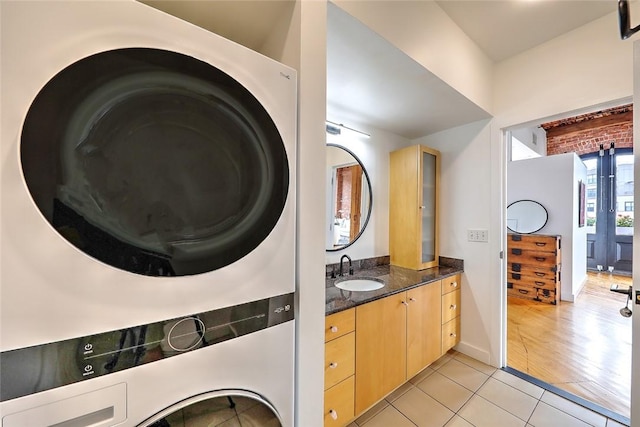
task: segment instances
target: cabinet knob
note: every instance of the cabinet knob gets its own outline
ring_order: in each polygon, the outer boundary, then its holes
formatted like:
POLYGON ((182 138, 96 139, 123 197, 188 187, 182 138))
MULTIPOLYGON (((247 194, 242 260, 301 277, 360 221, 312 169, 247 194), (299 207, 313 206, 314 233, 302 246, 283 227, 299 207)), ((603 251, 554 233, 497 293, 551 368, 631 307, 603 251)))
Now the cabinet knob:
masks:
POLYGON ((338 331, 338 327, 336 326, 331 326, 330 329, 332 333, 337 333, 338 331))
POLYGON ((409 299, 411 302, 415 302, 417 300, 415 298, 411 298, 409 299))
POLYGON ((451 310, 455 310, 457 307, 457 305, 456 304, 452 304, 450 307, 451 310))
POLYGON ((337 420, 338 418, 338 416, 337 411, 336 411, 332 409, 329 412, 331 417, 332 417, 333 420, 337 420))
POLYGON ((456 282, 453 282, 449 285, 454 288, 458 286, 457 280, 456 282))
POLYGON ((406 301, 402 301, 402 304, 406 306, 408 306, 408 303, 406 301))
POLYGON ((419 206, 419 209, 426 209, 426 206, 419 206))
POLYGON ((329 365, 329 367, 333 369, 337 368, 338 364, 337 362, 331 362, 329 365))
POLYGON ((450 333, 450 337, 456 338, 454 337, 458 336, 454 333, 450 333))

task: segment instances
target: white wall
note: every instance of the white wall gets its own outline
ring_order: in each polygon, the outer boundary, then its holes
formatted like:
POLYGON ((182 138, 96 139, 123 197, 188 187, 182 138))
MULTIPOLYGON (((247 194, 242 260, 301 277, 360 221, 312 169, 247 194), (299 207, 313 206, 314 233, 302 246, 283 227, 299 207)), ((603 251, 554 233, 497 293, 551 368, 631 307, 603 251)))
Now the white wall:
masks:
POLYGON ((325 296, 324 269, 325 175, 324 162, 316 161, 325 157, 326 74, 326 1, 296 1, 293 17, 283 17, 283 22, 275 29, 272 37, 265 42, 264 51, 276 59, 298 70, 298 104, 297 202, 298 213, 297 218, 296 325, 297 346, 296 387, 296 426, 321 426, 323 421, 324 375, 324 340, 325 296))
POLYGON ((548 213, 548 221, 537 234, 560 235, 562 244, 561 289, 560 295, 562 300, 574 302, 586 279, 586 227, 578 228, 578 181, 586 182, 586 168, 575 153, 569 153, 517 161, 508 163, 507 186, 507 205, 518 200, 534 200, 543 205, 548 213))
POLYGON ((460 351, 486 363, 490 363, 490 337, 496 333, 492 330, 491 317, 492 310, 499 310, 499 302, 491 300, 491 294, 487 292, 489 272, 489 266, 498 259, 498 254, 489 252, 490 242, 468 242, 467 237, 467 229, 490 229, 490 162, 491 158, 489 121, 485 120, 441 132, 413 141, 439 150, 441 154, 440 199, 439 223, 440 255, 464 259, 464 273, 462 277, 461 341, 456 348, 460 351))
POLYGON ((492 112, 492 62, 478 47, 449 17, 434 1, 392 1, 384 0, 368 1, 334 0, 335 4, 368 26, 449 85, 486 111, 492 112))
POLYGON ((340 257, 346 253, 354 260, 389 255, 389 153, 395 150, 411 144, 410 140, 382 130, 350 122, 348 126, 370 134, 370 138, 366 139, 357 137, 333 137, 327 134, 327 142, 333 143, 344 146, 356 154, 363 164, 371 180, 372 192, 372 212, 370 220, 364 232, 356 242, 343 250, 332 252, 326 252, 325 260, 326 264, 339 262, 340 257))
POLYGON ((541 156, 546 156, 547 150, 546 132, 540 127, 525 127, 511 130, 512 137, 516 138, 526 146, 541 156))

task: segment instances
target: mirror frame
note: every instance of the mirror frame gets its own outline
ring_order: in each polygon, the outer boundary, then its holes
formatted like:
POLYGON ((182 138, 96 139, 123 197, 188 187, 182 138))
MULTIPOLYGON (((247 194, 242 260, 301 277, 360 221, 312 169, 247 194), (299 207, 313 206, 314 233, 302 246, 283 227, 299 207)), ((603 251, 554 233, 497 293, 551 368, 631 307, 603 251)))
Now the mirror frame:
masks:
POLYGON ((361 236, 365 230, 371 217, 373 201, 372 188, 371 181, 368 173, 362 162, 358 156, 349 149, 341 145, 333 143, 326 143, 326 147, 335 147, 341 149, 345 151, 353 157, 361 167, 367 183, 368 189, 369 199, 368 208, 365 220, 357 235, 348 243, 337 248, 325 249, 326 252, 337 252, 345 249, 354 244, 361 236))
MULTIPOLYGON (((529 202, 537 205, 544 211, 545 215, 545 220, 540 227, 532 231, 526 231, 526 232, 514 230, 507 225, 507 229, 512 232, 520 234, 532 234, 537 232, 541 230, 547 224, 549 216, 547 209, 540 203, 536 201, 528 199, 523 199, 521 200, 517 200, 511 203, 507 207, 507 213, 510 206, 515 204, 523 202, 529 202)), ((506 219, 508 218, 508 214, 506 219)))

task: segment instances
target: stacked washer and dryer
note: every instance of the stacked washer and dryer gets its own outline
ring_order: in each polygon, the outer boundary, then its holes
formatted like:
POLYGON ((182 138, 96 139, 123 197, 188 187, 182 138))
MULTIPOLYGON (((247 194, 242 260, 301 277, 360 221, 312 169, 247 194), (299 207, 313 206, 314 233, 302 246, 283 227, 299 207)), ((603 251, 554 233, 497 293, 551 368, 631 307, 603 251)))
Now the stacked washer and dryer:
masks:
POLYGON ((296 71, 218 36, 135 1, 47 2, 1 1, 0 5, 1 45, 1 152, 0 415, 3 427, 80 426, 294 426, 294 321, 296 114, 296 71))

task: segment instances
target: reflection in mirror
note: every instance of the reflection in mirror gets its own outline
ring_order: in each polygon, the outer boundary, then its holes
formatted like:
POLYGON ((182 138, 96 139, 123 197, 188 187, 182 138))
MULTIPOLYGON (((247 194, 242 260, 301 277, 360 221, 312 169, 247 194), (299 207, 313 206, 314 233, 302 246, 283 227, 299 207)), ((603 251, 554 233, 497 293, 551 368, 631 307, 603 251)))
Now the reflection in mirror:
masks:
POLYGON ((327 151, 326 162, 328 182, 327 200, 327 214, 328 222, 326 238, 326 251, 338 251, 351 245, 359 238, 368 223, 371 213, 372 201, 371 186, 368 174, 362 163, 355 154, 346 148, 333 144, 327 144, 327 151))
POLYGON ((511 203, 507 208, 507 226, 510 231, 525 234, 535 233, 544 227, 548 218, 547 210, 540 203, 530 200, 521 200, 511 203))

